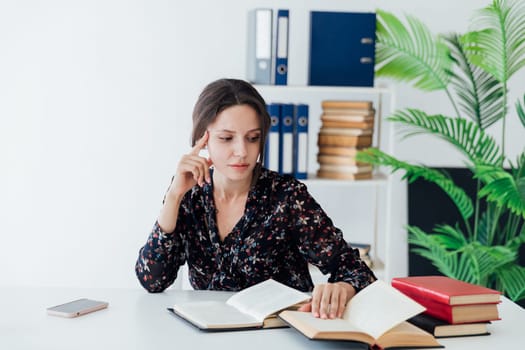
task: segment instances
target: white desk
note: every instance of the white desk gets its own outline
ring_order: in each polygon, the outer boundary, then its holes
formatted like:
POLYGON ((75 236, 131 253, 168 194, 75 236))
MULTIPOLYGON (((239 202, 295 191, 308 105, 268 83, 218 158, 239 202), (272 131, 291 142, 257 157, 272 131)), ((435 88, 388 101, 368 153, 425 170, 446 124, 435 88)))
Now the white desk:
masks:
MULTIPOLYGON (((178 300, 187 300, 197 293, 206 298, 226 299, 230 294, 225 292, 187 291, 172 290, 159 294, 149 294, 141 289, 70 289, 36 288, 0 288, 0 349, 12 350, 21 349, 51 349, 55 350, 68 349, 223 349, 233 350, 250 348, 250 350, 289 349, 351 349, 350 344, 343 342, 311 341, 291 328, 213 333, 202 332, 180 319, 168 313, 165 309, 178 300), (45 308, 82 297, 104 300, 110 303, 108 309, 71 319, 50 316, 46 314, 45 308)), ((500 306, 501 321, 496 321, 489 326, 491 336, 438 339, 447 349, 473 349, 522 348, 525 338, 525 311, 505 298, 500 306)))

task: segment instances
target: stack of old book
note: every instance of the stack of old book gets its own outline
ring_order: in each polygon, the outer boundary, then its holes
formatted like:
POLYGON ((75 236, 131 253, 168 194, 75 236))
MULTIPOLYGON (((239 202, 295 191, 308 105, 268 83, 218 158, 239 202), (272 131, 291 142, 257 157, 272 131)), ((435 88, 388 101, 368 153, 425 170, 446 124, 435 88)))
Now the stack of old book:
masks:
POLYGON ((318 136, 318 143, 319 151, 317 158, 320 167, 317 174, 319 178, 359 180, 357 179, 370 179, 372 175, 372 165, 357 162, 355 156, 358 150, 369 147, 372 145, 375 112, 372 101, 324 100, 322 104, 321 127, 318 136))
POLYGON ((495 290, 443 276, 412 276, 414 277, 392 278, 392 286, 411 298, 426 308, 425 312, 412 318, 408 321, 432 334, 436 337, 447 337, 481 335, 489 335, 487 325, 492 321, 499 320, 498 304, 501 302, 500 297, 501 293, 495 290))

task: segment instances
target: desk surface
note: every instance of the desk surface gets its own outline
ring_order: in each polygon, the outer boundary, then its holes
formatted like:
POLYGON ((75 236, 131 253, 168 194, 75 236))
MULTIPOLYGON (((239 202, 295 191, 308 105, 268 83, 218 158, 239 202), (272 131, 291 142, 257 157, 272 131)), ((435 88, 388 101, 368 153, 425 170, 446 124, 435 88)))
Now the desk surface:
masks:
MULTIPOLYGON (((0 293, 0 349, 137 349, 245 349, 249 346, 250 350, 291 349, 350 349, 349 344, 344 342, 312 341, 290 328, 214 333, 202 332, 180 319, 168 313, 167 308, 176 301, 189 300, 197 294, 202 298, 224 300, 231 294, 224 292, 170 290, 159 294, 149 294, 141 289, 74 289, 34 288, 1 288, 0 293), (109 301, 109 309, 70 319, 46 315, 46 308, 82 297, 109 301)), ((525 310, 505 298, 500 306, 501 321, 493 322, 489 327, 491 336, 438 339, 448 349, 495 349, 503 346, 507 348, 521 348, 525 339, 523 328, 525 321, 525 310)))

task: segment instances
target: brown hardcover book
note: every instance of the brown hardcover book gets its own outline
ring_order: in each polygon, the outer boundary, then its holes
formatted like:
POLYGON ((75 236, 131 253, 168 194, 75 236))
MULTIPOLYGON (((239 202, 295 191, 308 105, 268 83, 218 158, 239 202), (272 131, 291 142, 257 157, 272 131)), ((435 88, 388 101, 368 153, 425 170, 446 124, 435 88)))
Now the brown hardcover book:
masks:
POLYGON ((321 119, 324 123, 325 121, 344 122, 373 122, 375 118, 373 114, 353 114, 349 113, 339 114, 329 114, 325 113, 321 115, 321 119))
POLYGON ((367 173, 371 173, 373 169, 373 166, 368 164, 362 165, 347 165, 333 164, 329 164, 321 163, 320 166, 319 171, 326 172, 333 172, 354 174, 367 173))
POLYGON ((339 340, 355 341, 366 343, 371 347, 385 348, 398 347, 442 347, 431 334, 409 324, 406 320, 422 312, 424 308, 390 286, 386 283, 380 280, 373 283, 356 294, 349 302, 342 318, 332 319, 315 318, 311 313, 295 311, 283 311, 278 315, 288 324, 310 339, 339 340))
POLYGON ((365 109, 343 108, 327 108, 322 110, 323 116, 344 117, 356 117, 373 118, 375 115, 375 109, 365 109))
POLYGON ((488 322, 469 323, 459 324, 451 324, 439 319, 423 313, 415 316, 409 319, 408 322, 432 334, 436 337, 457 337, 462 336, 485 335, 489 334, 487 327, 488 322))
POLYGON ((368 135, 372 135, 373 131, 370 129, 367 130, 358 128, 327 128, 323 126, 320 130, 320 134, 327 135, 346 135, 353 136, 368 135))
POLYGON ((343 180, 365 180, 370 179, 372 178, 372 174, 371 172, 367 173, 352 173, 334 172, 318 170, 317 173, 317 177, 320 178, 328 179, 343 180))
POLYGON ((348 156, 328 155, 319 154, 318 153, 317 158, 318 163, 323 164, 345 165, 364 165, 367 163, 358 162, 355 158, 355 157, 348 156))
POLYGON ((319 148, 319 154, 322 155, 335 155, 340 156, 355 157, 357 153, 360 149, 355 147, 346 147, 328 146, 324 146, 320 145, 319 148))
POLYGON ((373 102, 371 101, 362 101, 340 100, 325 100, 321 102, 321 104, 323 109, 330 108, 342 108, 365 109, 372 109, 373 107, 373 102))
POLYGON ((347 135, 335 135, 323 134, 321 131, 318 136, 318 146, 326 146, 349 147, 370 147, 372 144, 372 136, 370 135, 357 136, 347 135))
POLYGON ((342 121, 333 121, 327 120, 322 122, 322 127, 325 128, 350 128, 368 130, 372 130, 374 125, 373 120, 370 122, 358 122, 348 121, 350 122, 342 121))

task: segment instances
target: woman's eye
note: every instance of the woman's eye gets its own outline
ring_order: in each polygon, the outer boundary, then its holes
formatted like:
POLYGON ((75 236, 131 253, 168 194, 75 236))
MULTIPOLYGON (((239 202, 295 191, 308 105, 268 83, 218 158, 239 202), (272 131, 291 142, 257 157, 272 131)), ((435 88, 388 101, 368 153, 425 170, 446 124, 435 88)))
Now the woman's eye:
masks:
POLYGON ((248 140, 250 142, 258 142, 260 139, 260 135, 256 135, 258 136, 249 137, 248 140))
POLYGON ((232 140, 232 137, 220 137, 218 138, 222 141, 228 141, 232 140))

